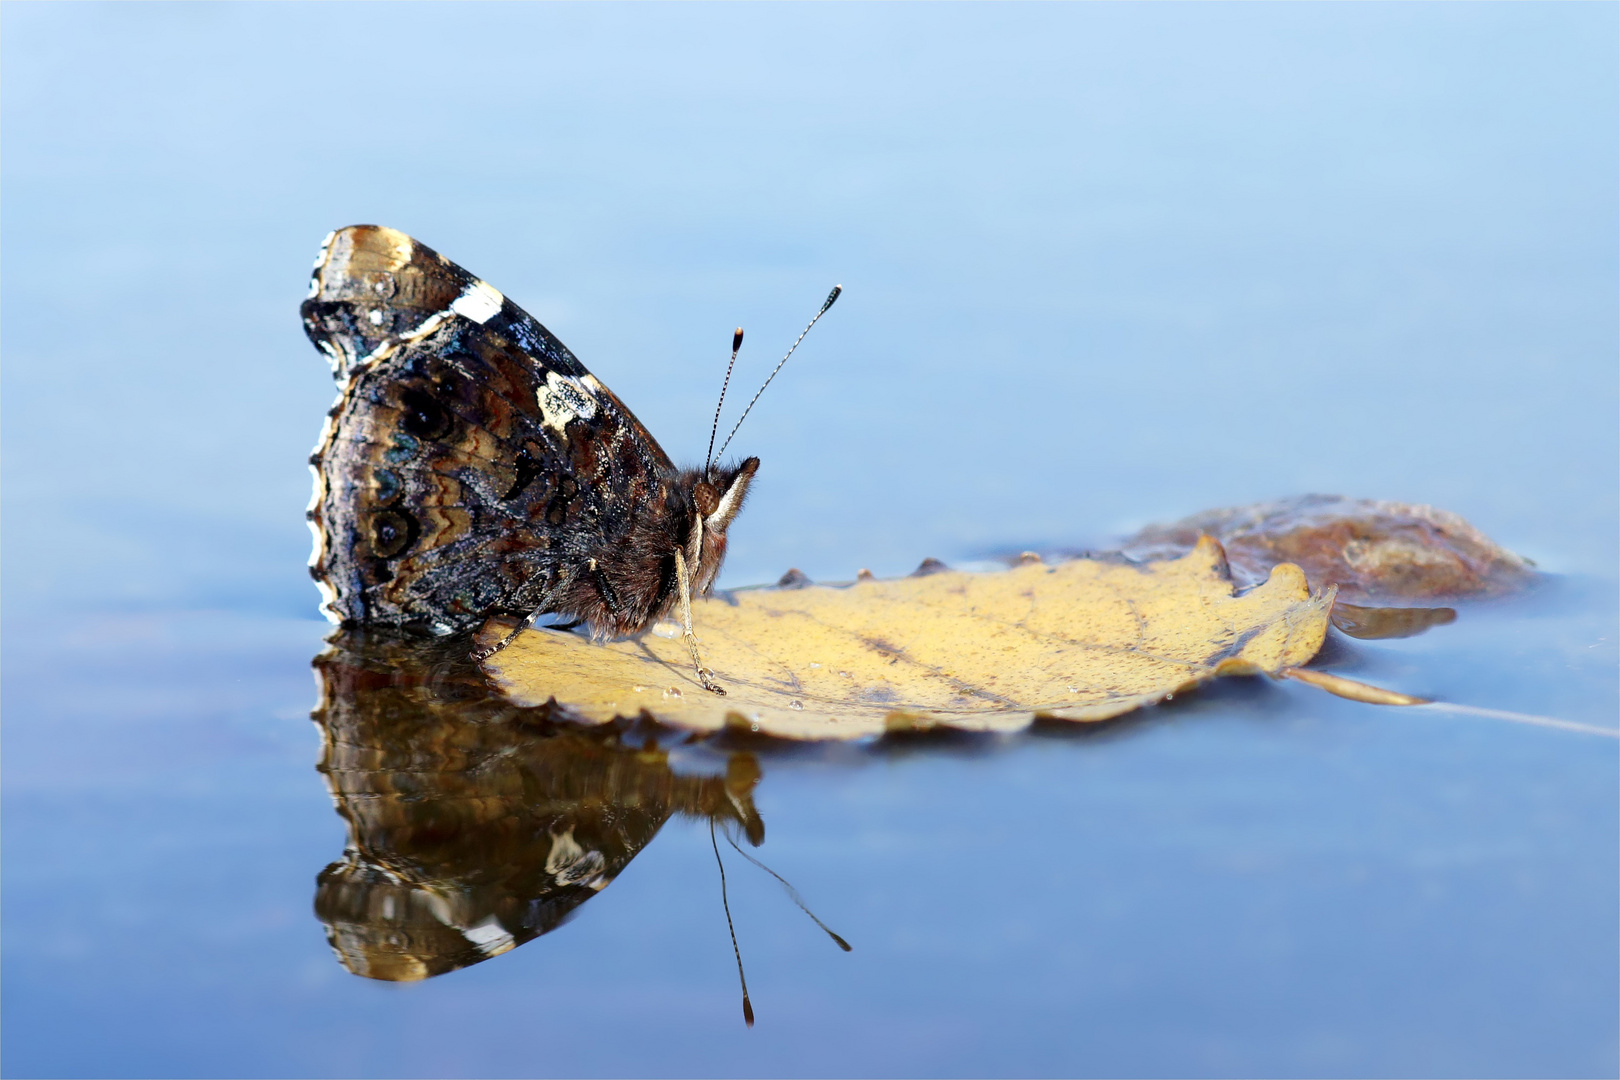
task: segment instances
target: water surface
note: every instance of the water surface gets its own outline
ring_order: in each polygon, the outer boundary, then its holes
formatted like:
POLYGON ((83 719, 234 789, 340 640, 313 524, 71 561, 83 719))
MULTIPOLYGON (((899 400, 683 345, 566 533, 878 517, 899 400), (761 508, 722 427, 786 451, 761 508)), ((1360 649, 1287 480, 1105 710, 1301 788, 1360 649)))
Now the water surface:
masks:
POLYGON ((1546 571, 1530 594, 1475 604, 1421 638, 1336 643, 1333 671, 1458 702, 1615 728, 1620 491, 1616 348, 1617 15, 1613 6, 846 8, 12 6, 3 9, 4 645, 4 1068, 10 1075, 1613 1075, 1620 1070, 1620 833, 1615 740, 1474 717, 1369 708, 1296 686, 1240 679, 1086 735, 1066 729, 839 747, 649 744, 646 730, 570 736, 502 714, 426 745, 479 737, 505 793, 457 819, 411 817, 435 798, 481 798, 383 756, 351 773, 397 797, 360 831, 321 738, 333 721, 309 665, 330 650, 305 571, 306 457, 333 387, 295 319, 319 237, 359 220, 402 228, 486 278, 552 328, 683 461, 700 456, 732 326, 748 327, 741 384, 760 379, 834 281, 847 293, 756 410, 735 447, 764 459, 756 496, 733 529, 726 583, 904 573, 928 555, 959 563, 1010 550, 1095 545, 1153 519, 1310 490, 1432 503, 1460 513, 1546 571), (422 956, 495 941, 534 899, 576 897, 560 926, 488 959, 408 984, 353 975, 369 909, 330 886, 349 842, 374 863, 401 858, 470 906, 416 910, 422 956), (708 825, 746 833, 738 776, 752 768, 763 856, 854 949, 843 954, 763 874, 733 855, 726 879, 759 1023, 744 1028, 708 825))

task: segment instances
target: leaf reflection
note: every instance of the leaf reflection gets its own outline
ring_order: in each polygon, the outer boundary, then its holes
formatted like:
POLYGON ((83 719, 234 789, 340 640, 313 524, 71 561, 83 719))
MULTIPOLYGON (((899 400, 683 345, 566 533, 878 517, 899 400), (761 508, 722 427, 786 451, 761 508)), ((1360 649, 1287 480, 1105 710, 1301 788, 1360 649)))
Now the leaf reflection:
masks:
POLYGON ((313 717, 324 736, 320 770, 349 831, 345 853, 318 875, 314 909, 341 964, 357 975, 388 981, 421 980, 481 962, 556 928, 577 908, 608 885, 674 814, 738 825, 756 846, 765 832, 751 797, 761 771, 750 754, 732 754, 724 778, 676 775, 665 751, 620 725, 589 729, 553 725, 547 708, 520 708, 489 692, 462 639, 425 642, 372 632, 341 634, 313 662, 322 695, 313 717))

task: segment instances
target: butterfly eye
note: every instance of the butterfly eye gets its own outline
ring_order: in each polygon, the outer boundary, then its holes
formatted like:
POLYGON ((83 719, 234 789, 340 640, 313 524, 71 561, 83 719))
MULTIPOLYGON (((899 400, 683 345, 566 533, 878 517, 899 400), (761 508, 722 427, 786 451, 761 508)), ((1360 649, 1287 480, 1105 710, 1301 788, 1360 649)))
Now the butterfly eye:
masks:
POLYGON ((693 499, 699 514, 706 518, 710 516, 719 508, 719 496, 714 486, 706 482, 698 482, 693 489, 693 499))

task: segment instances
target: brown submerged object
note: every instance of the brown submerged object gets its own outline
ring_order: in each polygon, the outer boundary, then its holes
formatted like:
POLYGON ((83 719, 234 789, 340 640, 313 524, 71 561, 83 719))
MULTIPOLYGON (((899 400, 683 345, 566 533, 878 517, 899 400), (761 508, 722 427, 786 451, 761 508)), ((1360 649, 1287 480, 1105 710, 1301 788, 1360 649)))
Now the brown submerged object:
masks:
MULTIPOLYGON (((1178 557, 1193 548, 1201 534, 1211 535, 1224 545, 1235 581, 1250 585, 1265 580, 1274 566, 1288 561, 1302 567, 1313 589, 1337 584, 1339 602, 1374 607, 1389 603, 1500 595, 1526 586, 1533 575, 1532 563, 1494 543, 1460 516, 1431 506, 1323 495, 1307 495, 1245 506, 1207 511, 1168 525, 1149 526, 1126 541, 1122 553, 1139 562, 1178 557)), ((1413 632, 1450 619, 1436 613, 1426 618, 1412 617, 1413 632)), ((1374 636, 1395 636, 1393 624, 1374 636)))

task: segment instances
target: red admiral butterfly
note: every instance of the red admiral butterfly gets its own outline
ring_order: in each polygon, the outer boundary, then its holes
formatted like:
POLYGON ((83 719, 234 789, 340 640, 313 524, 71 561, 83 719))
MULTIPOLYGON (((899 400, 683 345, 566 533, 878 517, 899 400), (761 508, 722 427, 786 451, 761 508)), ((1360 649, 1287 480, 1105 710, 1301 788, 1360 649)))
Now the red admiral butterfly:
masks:
MULTIPOLYGON (((701 662, 690 620, 690 599, 710 591, 726 552, 728 527, 741 508, 760 460, 679 470, 628 408, 542 325, 485 282, 399 231, 362 224, 331 233, 322 245, 301 314, 306 333, 329 360, 341 390, 310 460, 316 483, 308 516, 316 540, 310 570, 323 594, 322 611, 336 623, 422 628, 438 635, 471 629, 493 614, 522 615, 521 630, 548 613, 586 626, 598 638, 639 634, 677 605, 699 679, 709 690, 724 693, 701 662)), ((835 288, 804 333, 830 308, 842 289, 835 288)))

